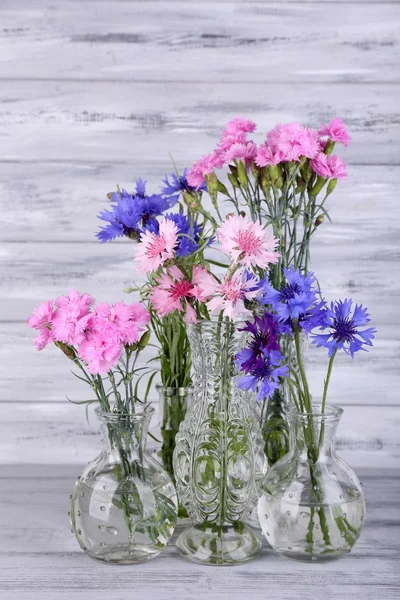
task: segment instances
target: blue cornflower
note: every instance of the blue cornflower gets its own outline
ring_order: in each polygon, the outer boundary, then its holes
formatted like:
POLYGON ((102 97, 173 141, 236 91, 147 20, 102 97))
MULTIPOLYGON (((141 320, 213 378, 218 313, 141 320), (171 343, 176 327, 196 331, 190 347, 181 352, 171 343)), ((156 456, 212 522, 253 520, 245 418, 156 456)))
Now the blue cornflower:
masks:
POLYGON ((264 290, 259 302, 270 305, 277 314, 279 321, 282 325, 282 331, 285 333, 291 333, 293 328, 293 321, 296 320, 300 328, 308 333, 314 328, 321 324, 324 313, 325 302, 320 300, 319 301, 317 288, 315 286, 316 280, 314 274, 310 272, 306 276, 292 266, 288 269, 283 269, 286 280, 286 284, 279 290, 274 289, 267 280, 264 285, 264 290))
POLYGON ((182 257, 186 256, 198 250, 200 238, 202 231, 202 227, 198 225, 195 221, 192 227, 188 218, 182 213, 170 213, 165 215, 165 218, 173 221, 176 225, 178 229, 178 245, 176 251, 177 256, 182 257))
POLYGON ((343 301, 339 300, 331 303, 330 308, 326 308, 324 312, 324 320, 320 328, 325 331, 328 330, 328 333, 314 334, 312 342, 319 347, 324 347, 328 348, 328 354, 330 358, 336 350, 342 349, 354 359, 354 353, 360 350, 367 350, 362 346, 372 346, 372 341, 376 332, 376 328, 371 328, 360 330, 359 327, 365 327, 370 321, 369 315, 366 308, 356 304, 353 310, 353 303, 351 299, 346 299, 343 301))
POLYGON ((179 176, 175 173, 170 174, 171 182, 169 180, 167 174, 163 180, 164 186, 160 188, 163 195, 170 196, 177 193, 184 192, 195 192, 200 190, 205 192, 207 189, 205 183, 198 189, 189 185, 187 181, 187 174, 188 170, 184 168, 183 174, 179 176))
POLYGON ((288 366, 281 364, 285 357, 279 351, 264 349, 258 358, 254 359, 254 354, 250 348, 244 348, 236 357, 235 361, 246 374, 244 376, 237 379, 237 386, 242 389, 255 392, 258 386, 257 399, 262 400, 268 398, 273 394, 274 390, 280 387, 279 377, 285 377, 288 373, 288 366))
POLYGON ((102 227, 96 236, 101 242, 111 241, 117 237, 127 236, 137 240, 143 228, 151 229, 155 227, 156 216, 160 215, 166 210, 172 207, 176 202, 176 197, 165 198, 161 195, 156 195, 146 196, 146 182, 139 178, 136 183, 136 194, 131 194, 123 189, 110 195, 113 203, 110 210, 103 211, 99 215, 99 219, 106 222, 106 226, 102 227))

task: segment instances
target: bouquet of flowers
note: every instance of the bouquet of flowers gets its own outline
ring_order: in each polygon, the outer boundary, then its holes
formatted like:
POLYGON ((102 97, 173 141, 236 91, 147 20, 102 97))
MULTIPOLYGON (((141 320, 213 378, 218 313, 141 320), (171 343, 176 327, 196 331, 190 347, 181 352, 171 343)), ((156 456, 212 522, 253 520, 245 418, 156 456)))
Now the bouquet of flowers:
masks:
MULTIPOLYGON (((249 290, 245 296, 242 287, 245 277, 258 277, 259 282, 268 279, 278 290, 283 283, 283 268, 293 267, 306 274, 308 270, 311 238, 329 215, 325 201, 334 190, 338 180, 346 178, 346 167, 339 157, 332 154, 336 143, 348 145, 350 137, 341 119, 337 118, 317 130, 307 128, 297 123, 278 125, 266 135, 265 141, 258 145, 248 137, 256 131, 255 122, 237 117, 227 124, 213 153, 202 157, 180 176, 178 171, 165 178, 159 194, 146 196, 145 182, 139 179, 132 194, 123 189, 108 195, 112 202, 111 209, 101 212, 99 217, 105 224, 96 236, 102 243, 124 235, 139 244, 136 259, 137 272, 147 274, 147 284, 132 289, 139 289, 151 315, 151 324, 160 346, 161 381, 164 387, 187 387, 191 381, 190 347, 186 332, 186 323, 197 318, 207 318, 206 306, 196 303, 200 276, 209 283, 208 292, 215 295, 210 306, 219 306, 225 311, 224 297, 218 294, 222 285, 231 299, 235 293, 249 306, 249 290), (222 251, 228 253, 235 266, 231 273, 229 264, 219 261, 214 241, 220 242, 222 251), (207 279, 201 268, 210 271, 210 267, 229 270, 221 279, 218 270, 207 279), (272 250, 280 252, 273 261, 265 261, 264 253, 272 250), (218 172, 224 167, 227 171, 225 184, 218 172), (267 237, 271 242, 265 242, 266 228, 271 230, 267 237), (250 275, 244 275, 243 268, 247 268, 250 275)), ((267 452, 272 462, 286 452, 288 433, 285 418, 285 398, 279 386, 267 404, 264 400, 260 417, 264 424, 267 452)), ((175 432, 184 415, 176 398, 175 430, 162 429, 164 463, 170 468, 175 432)), ((226 314, 235 318, 239 312, 231 307, 226 314)), ((281 347, 286 355, 291 351, 290 347, 281 347)), ((278 341, 280 346, 285 343, 285 339, 278 341)))

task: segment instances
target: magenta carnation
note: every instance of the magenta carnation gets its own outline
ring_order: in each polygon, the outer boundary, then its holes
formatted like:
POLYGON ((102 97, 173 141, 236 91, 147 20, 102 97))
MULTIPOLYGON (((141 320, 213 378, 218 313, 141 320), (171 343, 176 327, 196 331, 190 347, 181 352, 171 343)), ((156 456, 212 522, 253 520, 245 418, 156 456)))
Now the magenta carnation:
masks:
POLYGON ((233 136, 243 133, 250 133, 255 131, 257 125, 253 121, 245 119, 240 117, 236 117, 227 123, 223 132, 222 137, 233 136))
POLYGON ((100 374, 105 373, 114 368, 120 359, 123 346, 120 337, 119 330, 101 316, 94 316, 91 325, 91 329, 78 348, 79 357, 86 363, 91 374, 100 374))
POLYGON ((282 152, 284 161, 298 161, 302 156, 313 159, 320 151, 318 134, 316 131, 306 128, 297 123, 290 123, 283 125, 279 125, 269 132, 267 139, 268 144, 274 151, 278 150, 282 152))
POLYGON ((220 155, 216 153, 214 153, 202 157, 195 162, 190 169, 187 174, 187 181, 189 185, 197 189, 199 189, 205 182, 205 175, 209 175, 213 172, 215 168, 220 168, 224 165, 220 155))
POLYGON ((141 334, 150 320, 150 314, 141 303, 134 303, 130 305, 126 305, 123 301, 113 304, 104 303, 97 306, 94 314, 100 319, 102 319, 115 330, 121 343, 126 344, 133 344, 137 342, 141 334))
POLYGON ((38 335, 34 338, 34 343, 38 350, 42 350, 46 345, 54 341, 53 337, 52 326, 53 318, 55 313, 54 306, 52 301, 48 301, 42 303, 34 309, 33 313, 28 320, 28 326, 38 331, 38 335))
POLYGON ((55 301, 56 311, 53 318, 52 329, 54 340, 62 342, 71 346, 80 344, 85 339, 85 332, 89 325, 92 316, 91 309, 94 303, 93 297, 88 294, 80 294, 75 290, 71 290, 68 296, 61 296, 55 301))
POLYGON ((277 165, 284 160, 284 154, 278 150, 274 151, 271 147, 265 144, 258 147, 256 155, 255 160, 256 165, 260 167, 273 166, 277 165))
POLYGON ((316 174, 326 179, 330 177, 331 172, 328 163, 327 159, 328 159, 327 155, 322 152, 320 152, 315 159, 311 161, 311 167, 316 174))
POLYGON ((331 121, 328 125, 322 123, 318 133, 322 136, 326 136, 332 141, 341 143, 347 147, 352 137, 349 134, 345 125, 341 119, 337 117, 331 121))
POLYGON ((336 155, 328 156, 327 162, 330 170, 330 174, 331 178, 342 180, 347 177, 347 171, 345 163, 336 155))
POLYGON ((225 164, 229 164, 236 160, 242 160, 248 165, 252 162, 256 155, 257 149, 257 145, 251 142, 245 144, 236 142, 222 155, 225 164))

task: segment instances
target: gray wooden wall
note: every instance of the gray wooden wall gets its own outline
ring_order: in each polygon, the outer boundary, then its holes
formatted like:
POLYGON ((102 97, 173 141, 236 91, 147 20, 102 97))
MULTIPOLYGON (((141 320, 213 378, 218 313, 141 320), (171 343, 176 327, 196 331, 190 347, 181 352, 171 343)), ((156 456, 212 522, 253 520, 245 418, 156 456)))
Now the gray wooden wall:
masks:
MULTIPOLYGON (((1 200, 0 253, 0 463, 84 463, 96 453, 95 423, 86 424, 83 408, 70 405, 64 397, 85 398, 88 392, 69 374, 69 366, 54 348, 37 354, 25 321, 35 305, 72 287, 93 293, 99 300, 117 300, 134 279, 131 244, 124 242, 100 246, 93 237, 97 227, 96 213, 107 204, 105 195, 117 182, 130 187, 137 176, 145 177, 155 192, 161 175, 171 170, 168 150, 181 168, 211 149, 225 122, 237 114, 256 120, 262 133, 277 123, 298 120, 312 127, 339 114, 349 126, 354 142, 341 154, 348 164, 349 177, 330 198, 329 207, 334 223, 325 225, 314 240, 313 263, 328 299, 349 296, 368 305, 378 332, 374 350, 355 359, 341 358, 334 372, 331 400, 346 407, 339 440, 342 455, 355 466, 400 467, 400 441, 399 240, 400 213, 399 176, 400 5, 399 1, 339 0, 272 2, 265 1, 15 0, 0 0, 0 196, 1 200)), ((311 355, 310 367, 313 386, 321 385, 325 354, 311 355)))

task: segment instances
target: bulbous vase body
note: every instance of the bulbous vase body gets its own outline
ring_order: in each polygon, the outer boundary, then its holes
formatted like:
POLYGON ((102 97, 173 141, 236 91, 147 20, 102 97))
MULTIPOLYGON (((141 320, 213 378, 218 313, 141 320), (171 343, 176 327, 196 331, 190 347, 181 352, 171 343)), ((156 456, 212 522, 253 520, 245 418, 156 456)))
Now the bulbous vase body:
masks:
POLYGON ((260 550, 260 543, 252 530, 244 522, 254 506, 259 496, 259 485, 266 472, 266 461, 263 449, 263 441, 258 420, 254 412, 251 394, 237 388, 234 358, 237 353, 246 343, 246 335, 231 321, 205 321, 190 327, 189 334, 195 371, 193 400, 176 438, 176 446, 174 454, 174 469, 179 500, 186 509, 194 524, 191 528, 184 530, 177 542, 177 548, 182 556, 196 562, 211 564, 235 564, 247 561, 256 556, 260 550))
POLYGON ((335 453, 334 436, 343 409, 336 407, 328 407, 324 415, 316 413, 295 413, 290 420, 290 451, 270 468, 263 484, 263 493, 258 504, 258 514, 262 530, 268 542, 281 555, 303 561, 327 561, 338 558, 350 552, 361 534, 365 517, 365 503, 362 487, 354 471, 335 453))
POLYGON ((97 415, 101 422, 102 439, 104 448, 100 455, 88 464, 77 481, 70 498, 71 502, 70 516, 72 529, 81 547, 93 558, 110 563, 131 564, 151 559, 159 555, 173 534, 177 519, 177 496, 171 478, 158 462, 146 454, 147 431, 153 409, 139 414, 127 414, 105 413, 97 409, 97 415))

